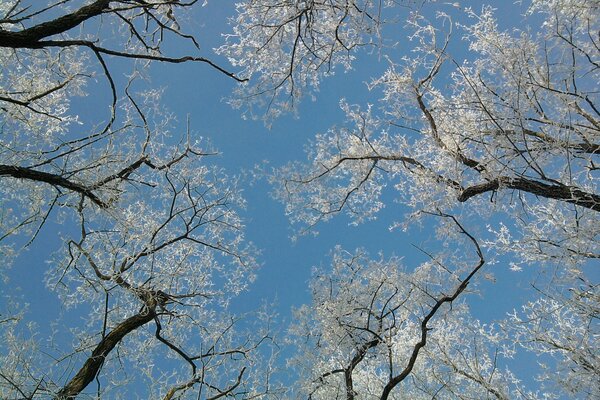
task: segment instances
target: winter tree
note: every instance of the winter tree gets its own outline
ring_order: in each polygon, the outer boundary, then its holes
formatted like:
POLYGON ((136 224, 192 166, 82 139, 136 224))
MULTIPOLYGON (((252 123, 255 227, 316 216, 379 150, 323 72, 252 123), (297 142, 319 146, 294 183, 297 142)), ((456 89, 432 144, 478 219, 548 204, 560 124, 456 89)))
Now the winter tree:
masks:
POLYGON ((427 253, 429 262, 404 266, 398 257, 372 259, 363 251, 333 250, 332 271, 318 271, 312 285, 313 303, 299 309, 292 333, 300 352, 290 362, 301 373, 290 395, 316 399, 401 398, 598 398, 598 285, 592 269, 600 256, 597 225, 600 200, 597 181, 600 130, 598 105, 600 8, 595 0, 531 0, 518 26, 505 29, 491 6, 472 10, 457 2, 343 0, 240 0, 232 31, 217 52, 229 58, 234 73, 206 57, 195 34, 185 27, 198 1, 156 0, 60 0, 37 2, 14 0, 0 2, 1 201, 0 248, 6 264, 60 223, 63 246, 48 263, 47 285, 58 295, 67 315, 43 339, 36 324, 27 320, 26 298, 4 299, 0 319, 0 395, 9 398, 129 398, 140 385, 149 398, 260 398, 272 395, 272 365, 262 365, 259 355, 270 341, 268 313, 258 313, 251 333, 239 333, 226 306, 253 279, 257 253, 244 237, 239 184, 210 162, 214 151, 185 128, 183 136, 172 133, 179 125, 161 102, 161 92, 147 83, 148 65, 159 63, 195 63, 241 83, 231 102, 253 116, 264 115, 266 121, 296 109, 301 98, 317 96, 321 82, 339 71, 350 71, 358 57, 386 60, 388 69, 370 82, 369 88, 380 95, 381 103, 358 105, 339 99, 347 121, 317 136, 305 161, 275 170, 276 194, 301 232, 315 231, 318 224, 344 212, 357 224, 376 218, 383 207, 397 207, 407 218, 390 222, 391 227, 408 229, 433 218, 443 252, 427 253), (468 300, 482 272, 496 256, 512 270, 539 268, 549 275, 538 296, 493 325, 471 316, 468 300), (507 366, 510 359, 525 350, 539 359, 535 388, 529 388, 507 366), (107 104, 91 113, 80 104, 93 95, 107 104))
POLYGON ((424 263, 409 273, 398 258, 373 260, 361 251, 349 253, 337 248, 333 256, 333 270, 329 273, 318 273, 313 283, 313 304, 296 310, 298 321, 292 330, 303 353, 292 362, 302 373, 297 389, 301 398, 322 399, 483 398, 530 398, 518 395, 522 389, 510 371, 503 370, 499 364, 502 357, 510 357, 511 349, 501 349, 501 335, 470 317, 466 303, 455 301, 484 263, 483 259, 476 257, 465 277, 459 277, 457 272, 440 263, 424 263))
POLYGON ((209 143, 196 140, 189 129, 182 134, 173 132, 181 128, 161 103, 161 92, 146 83, 146 70, 151 63, 195 63, 218 71, 226 79, 242 80, 202 55, 197 37, 184 29, 191 10, 201 6, 195 1, 150 0, 40 1, 9 0, 0 2, 0 182, 0 243, 4 269, 23 247, 35 248, 46 230, 60 230, 64 246, 51 259, 45 279, 48 287, 58 295, 66 311, 46 338, 27 317, 27 298, 9 298, 3 294, 0 322, 0 398, 132 398, 133 392, 148 398, 183 398, 260 397, 269 390, 268 371, 260 366, 257 355, 269 344, 268 317, 259 313, 248 333, 236 331, 240 317, 228 314, 228 302, 252 281, 257 264, 253 247, 244 237, 244 224, 238 211, 245 206, 236 181, 211 162, 212 150, 209 143))
POLYGON ((293 106, 292 101, 315 86, 335 67, 350 68, 358 46, 381 46, 376 56, 389 58, 389 69, 370 83, 371 89, 381 91, 381 106, 362 106, 340 102, 348 123, 317 136, 307 164, 291 166, 278 173, 285 184, 277 196, 286 202, 292 221, 310 226, 345 211, 358 221, 372 218, 383 205, 379 195, 388 181, 396 185, 398 200, 416 209, 447 209, 463 202, 472 213, 482 213, 492 204, 494 209, 513 216, 512 225, 498 232, 497 248, 514 248, 527 262, 562 257, 572 262, 599 257, 595 226, 600 200, 595 178, 599 148, 597 95, 598 69, 598 3, 583 1, 533 1, 523 17, 529 28, 509 32, 499 29, 491 7, 483 7, 481 11, 434 3, 434 22, 425 17, 433 12, 426 7, 405 17, 410 34, 405 40, 414 46, 407 53, 385 45, 392 42, 383 35, 393 21, 406 21, 394 13, 394 2, 380 7, 379 2, 294 2, 288 3, 250 2, 239 5, 238 34, 230 38, 231 43, 219 49, 245 68, 244 77, 259 74, 258 84, 241 86, 246 101, 268 101, 277 113, 293 106), (465 62, 452 57, 461 40, 469 57, 465 62), (269 50, 275 45, 279 52, 269 50))
POLYGON ((482 250, 476 240, 450 215, 438 215, 453 221, 455 233, 466 236, 464 240, 456 242, 456 251, 451 254, 439 254, 418 266, 409 269, 399 257, 373 259, 362 249, 350 253, 338 247, 333 252, 331 270, 317 269, 312 284, 313 303, 296 309, 296 320, 291 329, 291 340, 300 350, 289 363, 300 376, 294 388, 294 398, 323 399, 472 399, 477 398, 506 399, 595 398, 598 393, 598 296, 596 287, 581 285, 566 299, 557 289, 528 304, 497 324, 484 323, 471 315, 466 294, 477 290, 477 275, 486 268, 482 250), (535 377, 536 385, 532 385, 533 373, 519 374, 511 369, 515 358, 523 351, 531 352, 544 362, 535 377), (470 243, 473 254, 463 254, 470 243))
MULTIPOLYGON (((252 80, 241 88, 235 104, 252 112, 254 104, 267 104, 266 120, 293 109, 302 95, 316 96, 320 82, 331 74, 350 69, 357 57, 388 60, 388 69, 369 83, 369 89, 380 94, 380 103, 359 105, 340 99, 346 122, 317 135, 309 147, 307 162, 295 162, 272 172, 277 197, 286 204, 286 212, 302 233, 313 232, 318 224, 344 212, 356 225, 377 217, 382 207, 397 207, 407 218, 389 222, 394 228, 410 228, 430 214, 452 215, 476 237, 487 259, 500 256, 515 273, 525 268, 539 268, 551 276, 544 287, 537 287, 540 299, 528 303, 500 324, 515 348, 532 352, 540 358, 540 396, 596 397, 600 394, 598 353, 598 277, 600 196, 597 179, 600 149, 600 114, 598 103, 600 75, 600 6, 593 0, 535 0, 519 3, 524 11, 516 26, 498 18, 492 6, 469 8, 467 3, 365 1, 248 1, 240 3, 233 33, 220 49, 252 80)), ((385 354, 384 348, 400 343, 412 349, 418 334, 410 340, 385 331, 416 319, 409 313, 391 321, 395 304, 410 302, 400 308, 419 309, 421 324, 438 296, 431 291, 429 301, 409 296, 415 277, 402 277, 407 282, 386 282, 381 261, 357 261, 360 270, 370 271, 359 287, 347 279, 349 262, 334 258, 334 272, 326 277, 329 287, 318 278, 314 290, 315 304, 300 312, 309 349, 302 348, 299 364, 320 365, 306 377, 308 398, 386 398, 383 389, 400 370, 385 364, 397 358, 385 354), (360 392, 347 378, 363 381, 360 392)), ((435 397, 428 382, 440 377, 437 382, 459 399, 464 393, 454 385, 463 378, 482 391, 474 396, 534 398, 537 393, 509 392, 511 378, 482 369, 468 378, 465 365, 435 358, 458 375, 443 381, 444 373, 424 378, 415 372, 413 382, 426 398, 435 397)), ((466 316, 459 306, 441 318, 452 324, 466 316)), ((438 234, 449 246, 454 239, 445 223, 438 224, 438 234)), ((494 341, 481 330, 472 338, 494 348, 494 341)), ((402 393, 396 385, 397 396, 416 396, 413 391, 402 393)), ((433 360, 423 355, 423 368, 433 360)))

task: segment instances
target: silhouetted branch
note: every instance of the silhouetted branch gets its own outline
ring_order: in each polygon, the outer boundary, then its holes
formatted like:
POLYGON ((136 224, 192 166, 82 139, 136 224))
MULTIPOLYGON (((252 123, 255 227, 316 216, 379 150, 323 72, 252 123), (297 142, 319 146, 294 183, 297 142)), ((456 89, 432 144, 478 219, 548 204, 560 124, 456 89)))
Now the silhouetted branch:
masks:
POLYGON ((90 356, 75 376, 60 390, 55 399, 60 400, 74 399, 87 385, 93 381, 104 362, 108 354, 123 340, 125 336, 154 319, 156 315, 154 310, 144 308, 143 311, 128 318, 119 324, 105 336, 95 348, 90 356))

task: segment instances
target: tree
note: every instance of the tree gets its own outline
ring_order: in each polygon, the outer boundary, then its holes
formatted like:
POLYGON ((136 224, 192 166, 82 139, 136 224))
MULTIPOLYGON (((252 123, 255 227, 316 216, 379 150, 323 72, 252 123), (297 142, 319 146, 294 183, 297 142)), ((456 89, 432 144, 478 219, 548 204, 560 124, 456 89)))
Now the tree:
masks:
POLYGON ((485 267, 482 250, 476 240, 450 215, 438 215, 453 222, 454 232, 448 231, 456 241, 453 253, 431 255, 431 259, 411 269, 406 268, 399 257, 373 259, 362 249, 350 253, 338 247, 333 251, 331 270, 317 270, 311 284, 313 302, 296 310, 296 320, 291 329, 291 340, 299 350, 290 363, 300 374, 294 390, 296 398, 321 399, 428 399, 432 398, 463 399, 483 398, 504 399, 593 398, 598 394, 597 320, 598 286, 582 285, 566 297, 555 285, 553 291, 527 303, 498 324, 485 323, 470 315, 466 294, 479 291, 477 277, 485 267), (531 351, 543 364, 535 377, 540 386, 532 387, 530 372, 521 376, 511 370, 512 361, 522 350, 531 351), (469 243, 475 250, 473 256, 464 255, 469 243), (455 233, 462 235, 467 239, 460 241, 455 233))
POLYGON ((600 255, 597 230, 599 197, 596 177, 599 147, 597 2, 590 0, 531 0, 523 19, 537 28, 500 28, 490 7, 477 12, 457 4, 360 0, 247 0, 239 3, 232 33, 216 52, 229 58, 238 75, 202 56, 197 38, 187 33, 183 16, 197 4, 171 0, 59 0, 30 4, 16 0, 0 3, 0 34, 2 126, 0 164, 2 207, 0 244, 6 257, 37 242, 41 231, 57 222, 65 226, 63 248, 51 262, 47 280, 64 304, 84 317, 85 325, 70 324, 74 347, 61 327, 49 342, 38 339, 18 298, 5 305, 0 322, 5 345, 0 354, 0 388, 3 397, 125 397, 132 385, 144 383, 149 397, 258 398, 272 395, 271 364, 261 368, 260 355, 271 340, 268 319, 254 335, 236 333, 237 318, 228 314, 227 303, 253 279, 256 252, 244 237, 238 183, 209 162, 213 152, 206 142, 197 143, 189 129, 180 141, 169 139, 176 124, 160 102, 160 91, 145 83, 149 63, 201 63, 241 83, 232 103, 255 115, 254 104, 264 109, 265 121, 296 109, 300 97, 317 95, 321 81, 341 70, 350 70, 358 56, 389 60, 389 69, 369 85, 382 96, 380 105, 359 106, 340 100, 349 122, 317 136, 306 163, 294 163, 273 172, 278 197, 304 232, 344 211, 358 223, 371 219, 397 199, 408 219, 390 224, 407 227, 435 214, 437 233, 447 250, 412 269, 404 269, 397 258, 371 260, 362 252, 334 251, 333 273, 320 272, 313 286, 314 304, 300 309, 295 329, 301 352, 292 360, 302 373, 296 392, 310 398, 494 397, 507 398, 598 397, 598 285, 586 270, 600 255), (491 328, 469 314, 466 289, 474 289, 486 259, 509 257, 512 270, 531 263, 553 273, 534 300, 491 328), (503 363, 522 349, 534 353, 542 364, 539 389, 529 390, 503 363), (107 101, 107 108, 88 115, 74 100, 88 99, 87 92, 107 101), (397 45, 398 26, 407 25, 409 52, 397 45), (114 74, 116 63, 128 64, 129 75, 114 74))
POLYGON ((502 323, 508 337, 525 349, 555 362, 554 368, 544 364, 538 378, 549 392, 563 392, 569 397, 595 398, 600 390, 598 379, 598 342, 598 308, 599 300, 598 285, 583 281, 576 287, 561 287, 543 295, 538 299, 526 303, 519 312, 514 312, 502 323))
MULTIPOLYGON (((245 2, 238 7, 237 29, 220 51, 238 61, 248 76, 269 72, 257 85, 244 86, 250 106, 259 98, 271 105, 267 118, 294 107, 294 100, 304 93, 314 94, 321 79, 341 68, 349 69, 356 57, 377 57, 389 60, 388 70, 371 81, 369 88, 380 93, 381 104, 361 106, 340 100, 347 122, 316 136, 308 151, 308 161, 276 169, 270 177, 276 186, 275 196, 286 204, 286 212, 303 233, 314 231, 318 224, 344 212, 357 224, 377 217, 381 208, 400 203, 407 220, 389 223, 394 227, 408 227, 431 213, 452 215, 474 233, 488 257, 509 257, 510 268, 518 272, 525 265, 540 266, 554 277, 540 290, 540 301, 524 304, 524 315, 542 315, 534 321, 520 314, 502 323, 512 340, 538 355, 541 364, 548 353, 559 359, 556 371, 571 371, 587 382, 598 382, 597 345, 597 278, 585 270, 600 258, 598 228, 600 201, 597 176, 600 151, 600 113, 598 108, 599 56, 599 7, 597 1, 534 0, 528 3, 519 26, 502 29, 490 6, 478 12, 458 4, 422 4, 403 15, 404 3, 363 1, 245 2), (399 49, 394 23, 405 24, 410 31, 399 49), (584 330, 568 340, 563 336, 572 323, 584 330), (366 46, 371 52, 357 51, 366 46)), ((377 346, 369 347, 376 334, 364 333, 364 318, 359 326, 368 340, 336 320, 328 325, 318 316, 311 323, 320 333, 332 328, 344 331, 332 341, 362 337, 356 346, 341 344, 336 348, 345 362, 329 363, 336 376, 321 376, 321 384, 338 378, 337 388, 351 397, 340 378, 352 365, 353 354, 370 354, 379 361, 377 346)), ((554 379, 558 372, 544 372, 541 381, 562 383, 556 391, 581 396, 598 397, 600 387, 578 380, 554 379)), ((309 343, 318 348, 314 363, 328 363, 334 351, 321 353, 319 346, 328 347, 317 339, 309 343)), ((331 278, 340 292, 352 292, 343 272, 331 278)), ((379 278, 362 294, 376 299, 379 278)), ((344 309, 331 309, 332 318, 345 319, 344 309)), ((311 311, 319 312, 321 293, 311 311)), ((356 305, 356 310, 370 309, 364 302, 356 305)), ((447 231, 442 223, 442 241, 447 231)), ((368 372, 377 376, 377 367, 368 372)), ((408 292, 406 284, 399 293, 408 292)))
MULTIPOLYGON (((545 17, 541 30, 536 34, 523 31, 512 34, 498 30, 491 8, 484 8, 481 15, 469 10, 462 15, 475 23, 469 25, 456 24, 464 33, 472 58, 462 64, 453 59, 448 49, 453 32, 442 32, 419 14, 410 17, 417 56, 393 63, 383 76, 373 81, 372 88, 382 88, 382 108, 367 108, 341 103, 350 125, 318 135, 307 165, 293 165, 280 171, 278 178, 286 183, 276 195, 285 202, 294 221, 311 226, 343 211, 360 221, 373 217, 382 206, 380 195, 385 184, 390 181, 397 186, 399 200, 416 209, 448 209, 464 202, 463 212, 484 213, 491 203, 496 210, 511 216, 512 226, 500 231, 494 245, 502 249, 516 249, 524 261, 545 260, 559 257, 573 263, 599 257, 595 227, 600 199, 595 178, 598 152, 597 65, 596 20, 591 17, 597 9, 596 3, 583 1, 576 5, 541 1, 532 3, 527 15, 545 17)), ((449 25, 452 16, 444 13, 443 17, 449 25)))
POLYGON ((465 277, 461 277, 459 272, 439 262, 426 262, 408 273, 398 258, 372 260, 362 251, 349 253, 337 248, 333 256, 333 269, 330 273, 318 272, 313 282, 313 304, 297 310, 298 322, 293 331, 301 351, 294 361, 302 376, 297 389, 302 398, 319 399, 473 398, 534 398, 520 395, 521 388, 510 372, 502 368, 502 357, 510 357, 510 351, 503 352, 501 348, 501 335, 470 317, 466 302, 458 300, 460 295, 483 264, 483 259, 478 256, 465 277))
POLYGON ((323 78, 334 73, 336 68, 350 69, 354 60, 353 49, 371 44, 378 35, 380 22, 377 17, 380 2, 371 0, 357 1, 336 0, 332 1, 313 0, 307 1, 251 0, 237 3, 237 15, 233 24, 233 32, 226 36, 227 42, 216 51, 228 57, 232 65, 241 68, 240 74, 248 79, 251 83, 239 87, 231 102, 235 107, 248 107, 247 112, 254 117, 253 106, 258 105, 267 123, 281 114, 295 109, 300 99, 307 94, 313 96, 323 78))
POLYGON ((17 298, 7 299, 0 320, 3 345, 0 354, 0 398, 71 398, 83 395, 127 398, 127 385, 144 383, 147 396, 168 399, 201 393, 206 399, 243 396, 260 397, 269 391, 268 369, 261 368, 258 356, 271 341, 267 319, 255 318, 253 330, 237 332, 240 318, 229 314, 226 304, 252 281, 257 265, 253 245, 246 241, 239 211, 244 205, 236 181, 210 162, 213 152, 209 143, 196 141, 189 129, 180 140, 170 138, 172 129, 179 129, 160 101, 160 91, 143 83, 149 62, 206 64, 228 78, 242 80, 201 55, 197 39, 183 29, 186 12, 196 5, 196 1, 67 1, 27 2, 16 0, 0 3, 0 90, 1 128, 0 167, 2 214, 0 221, 1 250, 5 263, 23 247, 33 246, 45 225, 62 230, 63 246, 50 263, 46 284, 58 294, 64 307, 83 317, 84 326, 67 317, 48 342, 37 335, 33 325, 27 322, 25 304, 17 298), (114 74, 112 63, 129 62, 129 75, 114 74), (91 98, 92 114, 79 104, 91 98), (185 55, 171 57, 174 43, 185 55))

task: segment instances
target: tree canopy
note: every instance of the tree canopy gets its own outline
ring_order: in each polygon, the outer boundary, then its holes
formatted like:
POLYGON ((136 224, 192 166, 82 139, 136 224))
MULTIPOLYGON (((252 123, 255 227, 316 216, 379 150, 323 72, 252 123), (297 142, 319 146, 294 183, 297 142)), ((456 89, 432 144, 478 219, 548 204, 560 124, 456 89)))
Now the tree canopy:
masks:
POLYGON ((101 397, 128 397, 129 383, 146 385, 146 396, 171 399, 192 388, 210 398, 269 391, 267 380, 254 355, 261 344, 269 345, 268 332, 256 321, 256 331, 250 334, 234 333, 240 317, 229 314, 226 304, 252 281, 257 269, 256 251, 244 236, 244 223, 239 214, 244 205, 236 179, 209 161, 215 153, 210 144, 178 126, 161 101, 161 90, 144 81, 150 63, 200 63, 218 71, 226 79, 239 79, 202 55, 195 36, 184 31, 178 21, 197 2, 161 1, 115 1, 99 0, 90 2, 64 1, 33 2, 5 1, 0 4, 0 55, 2 66, 0 90, 2 138, 0 157, 1 194, 3 205, 0 234, 4 263, 23 246, 38 245, 36 238, 42 229, 61 229, 63 246, 52 258, 45 280, 66 308, 82 310, 84 324, 57 328, 55 344, 48 345, 22 330, 27 314, 21 299, 4 299, 1 322, 4 346, 0 356, 0 389, 2 398, 74 398, 83 392, 101 397), (84 106, 88 97, 105 103, 90 113, 84 106), (168 363, 169 355, 179 361, 165 369, 154 367, 159 363, 168 363))
POLYGON ((207 2, 168 0, 8 0, 0 3, 0 251, 6 268, 28 268, 19 260, 24 249, 43 246, 44 231, 60 231, 60 249, 44 249, 48 261, 45 276, 37 276, 59 300, 64 312, 56 321, 30 321, 26 305, 35 294, 3 299, 0 309, 0 398, 178 398, 431 399, 512 399, 595 398, 600 396, 599 320, 600 196, 597 174, 600 169, 600 6, 596 0, 533 0, 521 3, 517 22, 490 6, 426 1, 320 0, 243 0, 236 4, 219 48, 206 51, 201 35, 191 27, 207 2), (306 160, 254 171, 273 185, 273 197, 282 203, 299 240, 335 218, 347 218, 355 228, 379 218, 384 208, 397 210, 395 220, 386 221, 393 235, 410 235, 417 230, 434 245, 416 248, 424 261, 403 260, 402 254, 371 256, 366 249, 346 249, 333 243, 329 266, 316 268, 310 287, 313 301, 294 310, 289 326, 277 328, 269 307, 241 316, 230 309, 232 299, 251 288, 261 262, 260 251, 246 237, 242 193, 250 183, 219 165, 212 144, 191 129, 189 119, 170 109, 162 88, 151 80, 153 65, 197 64, 198 80, 208 71, 236 85, 233 93, 223 93, 242 116, 264 120, 267 127, 287 113, 301 115, 302 101, 319 98, 324 83, 361 65, 384 65, 366 84, 376 102, 346 100, 343 86, 335 89, 345 120, 319 134, 306 147, 306 160), (499 320, 476 318, 470 307, 471 294, 491 289, 481 283, 501 268, 531 287, 531 296, 499 320), (524 377, 512 366, 525 357, 538 367, 524 377), (275 340, 277 330, 286 330, 285 340, 275 340))

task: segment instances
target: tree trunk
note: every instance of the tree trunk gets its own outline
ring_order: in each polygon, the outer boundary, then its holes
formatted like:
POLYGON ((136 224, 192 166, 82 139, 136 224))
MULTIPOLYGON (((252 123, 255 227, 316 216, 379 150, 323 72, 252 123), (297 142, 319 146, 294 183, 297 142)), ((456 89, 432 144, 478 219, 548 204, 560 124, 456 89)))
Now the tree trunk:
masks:
POLYGON ((78 372, 59 392, 55 398, 57 400, 62 400, 73 399, 93 381, 107 356, 122 339, 128 334, 138 328, 153 320, 156 314, 153 310, 146 310, 128 318, 119 324, 104 338, 100 342, 78 372))

